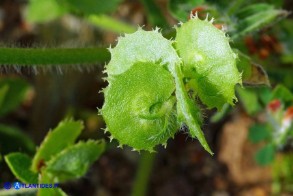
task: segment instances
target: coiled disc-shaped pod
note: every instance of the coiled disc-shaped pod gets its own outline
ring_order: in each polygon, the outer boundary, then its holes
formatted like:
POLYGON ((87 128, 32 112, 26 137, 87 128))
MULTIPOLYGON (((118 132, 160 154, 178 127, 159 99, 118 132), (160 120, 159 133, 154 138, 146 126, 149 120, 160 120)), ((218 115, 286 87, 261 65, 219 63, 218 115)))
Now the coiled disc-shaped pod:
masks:
POLYGON ((104 91, 105 95, 105 102, 101 111, 111 136, 119 141, 120 145, 128 145, 132 147, 136 150, 144 150, 153 151, 153 147, 159 144, 166 145, 167 140, 174 135, 179 126, 177 122, 176 111, 176 99, 174 95, 175 87, 175 82, 167 67, 174 66, 176 62, 179 62, 179 58, 172 46, 172 42, 163 38, 163 36, 157 31, 144 31, 140 29, 135 33, 119 38, 117 46, 110 50, 112 57, 105 71, 107 72, 109 85, 104 91))
POLYGON ((193 138, 197 138, 206 151, 212 153, 201 129, 201 111, 194 98, 198 96, 204 104, 211 108, 215 107, 219 109, 226 103, 232 104, 235 99, 234 88, 237 83, 241 83, 241 76, 236 67, 236 56, 230 48, 228 39, 222 31, 214 27, 211 22, 199 20, 196 16, 189 21, 176 28, 177 32, 175 43, 164 38, 158 30, 152 31, 144 31, 140 29, 135 33, 126 35, 118 39, 117 47, 110 49, 112 58, 105 71, 108 75, 107 79, 109 83, 108 87, 104 89, 105 97, 105 102, 101 111, 111 137, 117 139, 121 145, 127 144, 137 150, 145 150, 152 151, 155 146, 159 144, 165 145, 167 141, 183 123, 188 126, 190 134, 193 138), (186 92, 191 88, 196 95, 190 95, 186 92))
POLYGON ((162 66, 158 66, 157 64, 148 62, 137 62, 127 71, 111 79, 108 86, 105 91, 105 102, 102 111, 107 127, 114 138, 118 140, 120 144, 127 144, 137 150, 145 150, 152 151, 154 146, 161 144, 165 144, 170 137, 172 137, 178 128, 177 123, 175 108, 174 106, 176 101, 175 97, 172 95, 175 89, 175 86, 173 78, 169 71, 162 66))

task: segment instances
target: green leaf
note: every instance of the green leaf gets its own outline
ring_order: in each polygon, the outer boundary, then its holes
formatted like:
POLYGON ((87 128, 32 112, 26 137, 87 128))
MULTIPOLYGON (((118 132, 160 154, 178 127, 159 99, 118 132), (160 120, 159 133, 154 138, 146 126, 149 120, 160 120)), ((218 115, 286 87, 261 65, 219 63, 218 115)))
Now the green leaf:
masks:
POLYGON ((154 0, 141 0, 142 3, 147 13, 148 21, 153 25, 151 26, 156 26, 163 27, 167 26, 167 22, 164 17, 159 8, 154 0))
POLYGON ((293 93, 288 89, 284 86, 281 84, 280 84, 276 86, 273 91, 272 94, 271 100, 278 99, 279 99, 285 102, 289 102, 292 103, 293 101, 293 93))
POLYGON ((262 12, 268 10, 273 10, 274 8, 274 6, 266 3, 259 3, 257 4, 249 5, 241 9, 236 13, 236 17, 240 19, 245 19, 247 17, 251 16, 260 12, 262 12))
POLYGON ((94 25, 105 30, 107 30, 118 33, 132 33, 136 31, 136 27, 133 26, 124 22, 118 20, 112 17, 105 15, 91 15, 87 17, 87 20, 94 25))
POLYGON ((78 121, 67 120, 60 122, 56 128, 52 131, 49 132, 37 151, 33 159, 32 167, 33 171, 37 171, 41 168, 38 168, 42 162, 44 162, 48 161, 55 155, 64 149, 73 144, 81 132, 84 127, 81 121, 78 121))
POLYGON ((8 126, 6 125, 0 124, 0 151, 2 154, 6 154, 12 152, 19 151, 23 151, 29 153, 33 153, 35 150, 35 145, 31 139, 30 137, 29 137, 23 132, 19 129, 15 127, 8 126))
POLYGON ((122 0, 109 0, 105 1, 97 0, 82 0, 84 1, 76 0, 61 0, 62 3, 75 11, 83 13, 88 15, 91 14, 101 14, 108 13, 114 11, 122 0))
POLYGON ((105 141, 96 141, 90 140, 86 142, 80 142, 76 144, 65 149, 54 157, 48 162, 47 161, 47 166, 44 172, 48 173, 58 180, 58 182, 62 182, 80 177, 84 175, 88 170, 90 166, 94 161, 98 159, 103 152, 105 148, 105 141))
POLYGON ((172 15, 179 20, 183 22, 186 21, 187 21, 189 15, 193 8, 194 8, 197 6, 201 5, 206 1, 204 0, 169 0, 169 8, 171 12, 172 15))
POLYGON ((254 89, 250 88, 245 88, 245 89, 241 87, 237 87, 236 90, 236 91, 241 102, 244 108, 249 115, 253 115, 260 111, 262 109, 260 103, 259 105, 258 96, 254 89))
POLYGON ((263 124, 254 124, 254 125, 250 127, 249 131, 248 138, 251 142, 256 143, 266 139, 270 137, 270 131, 268 129, 267 125, 263 124))
POLYGON ((267 144, 267 145, 260 149, 257 153, 255 157, 256 160, 259 165, 264 166, 269 165, 274 160, 275 152, 275 148, 273 144, 267 144))
POLYGON ((30 0, 29 5, 28 3, 27 19, 28 21, 33 22, 47 22, 51 20, 55 19, 61 16, 66 13, 67 9, 63 6, 59 5, 58 0, 30 0))
POLYGON ((14 176, 22 182, 25 183, 38 183, 38 174, 31 171, 30 169, 32 160, 31 159, 28 155, 22 153, 16 152, 17 153, 12 153, 5 156, 4 158, 7 164, 14 175, 14 176))
POLYGON ((200 120, 199 116, 200 114, 200 110, 197 104, 192 102, 193 101, 189 98, 185 89, 185 86, 183 82, 183 75, 180 66, 176 66, 174 75, 176 87, 176 97, 178 102, 177 104, 177 108, 178 116, 179 120, 185 122, 187 125, 189 129, 190 134, 193 138, 197 138, 206 151, 208 151, 212 156, 213 154, 208 144, 200 127, 200 120))
POLYGON ((240 72, 242 72, 242 76, 243 84, 250 85, 263 85, 270 86, 270 82, 268 78, 268 76, 266 72, 261 65, 252 62, 251 58, 249 57, 237 50, 233 50, 238 53, 238 57, 237 67, 240 72))
POLYGON ((260 29, 278 20, 287 16, 288 12, 287 11, 274 9, 273 5, 262 3, 258 3, 260 4, 253 4, 246 7, 240 10, 236 15, 237 21, 237 26, 236 24, 237 29, 235 34, 231 38, 234 39, 260 29))
POLYGON ((224 6, 228 6, 228 7, 227 11, 226 11, 228 15, 232 15, 233 14, 238 10, 240 10, 238 9, 242 7, 245 2, 245 0, 234 0, 233 2, 231 1, 227 1, 226 5, 224 6))
POLYGON ((29 85, 25 80, 18 78, 1 78, 0 81, 0 88, 9 88, 4 91, 6 91, 5 96, 2 101, 2 104, 0 110, 0 116, 2 116, 12 111, 18 107, 21 103, 22 102, 29 87, 29 85))

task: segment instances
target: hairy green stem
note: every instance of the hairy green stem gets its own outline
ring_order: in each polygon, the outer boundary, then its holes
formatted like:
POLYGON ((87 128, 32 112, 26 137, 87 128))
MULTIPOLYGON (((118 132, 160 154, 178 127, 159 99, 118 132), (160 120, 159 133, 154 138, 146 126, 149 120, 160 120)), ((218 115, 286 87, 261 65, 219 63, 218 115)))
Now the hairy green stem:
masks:
POLYGON ((79 65, 86 64, 86 65, 98 63, 104 63, 110 59, 110 54, 106 48, 0 48, 0 65, 23 65, 32 66, 55 65, 79 65))
MULTIPOLYGON (((101 63, 103 64, 110 60, 110 55, 109 51, 105 48, 44 48, 16 48, 0 47, 0 65, 10 65, 33 66, 59 65, 77 65, 101 63)), ((125 26, 124 32, 132 32, 135 30, 130 27, 125 26)), ((169 37, 173 36, 174 31, 171 31, 170 35, 168 34, 165 36, 169 37)), ((95 18, 91 18, 91 20, 95 21, 95 18)))
POLYGON ((134 196, 143 196, 147 194, 147 187, 152 169, 154 160, 156 154, 154 153, 144 152, 141 156, 135 180, 133 184, 133 187, 131 195, 134 196))

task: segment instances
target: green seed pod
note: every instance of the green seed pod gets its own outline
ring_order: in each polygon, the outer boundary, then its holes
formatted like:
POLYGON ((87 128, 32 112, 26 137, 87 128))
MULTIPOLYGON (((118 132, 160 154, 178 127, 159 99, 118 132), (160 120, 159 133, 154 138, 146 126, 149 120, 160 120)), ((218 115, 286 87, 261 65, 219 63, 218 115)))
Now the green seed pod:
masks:
POLYGON ((141 29, 132 34, 128 34, 118 39, 117 47, 110 49, 111 55, 111 60, 107 66, 105 71, 107 72, 109 85, 104 91, 105 95, 105 102, 101 111, 102 114, 112 138, 118 139, 120 146, 125 144, 130 146, 137 150, 144 150, 153 151, 153 147, 159 144, 166 145, 167 140, 172 137, 178 128, 176 113, 176 99, 173 95, 175 90, 175 85, 174 80, 169 70, 180 60, 175 50, 172 46, 172 42, 164 38, 157 30, 153 31, 144 31, 141 29))
POLYGON ((101 111, 107 127, 113 138, 117 139, 121 145, 127 144, 137 150, 144 150, 153 151, 153 147, 159 144, 166 144, 167 140, 172 137, 178 128, 176 116, 175 106, 176 98, 171 94, 175 91, 175 86, 173 78, 170 72, 163 67, 151 62, 138 62, 133 65, 125 72, 111 79, 109 85, 105 90, 105 102, 101 111))
POLYGON ((128 70, 134 63, 139 62, 151 62, 156 63, 160 62, 161 65, 167 65, 168 67, 172 67, 181 60, 176 53, 176 52, 172 46, 172 42, 164 38, 157 28, 155 31, 145 31, 141 29, 137 29, 139 30, 132 34, 126 34, 125 37, 120 37, 117 44, 115 48, 109 49, 111 53, 111 60, 106 67, 106 71, 109 76, 114 75, 120 74, 128 70))
POLYGON ((130 146, 137 150, 145 150, 152 151, 155 146, 159 144, 165 145, 168 139, 173 136, 181 124, 187 125, 191 136, 198 139, 204 149, 213 154, 200 127, 202 118, 200 109, 194 99, 194 95, 190 96, 185 88, 192 88, 196 95, 210 108, 214 107, 221 108, 223 104, 228 103, 232 104, 236 98, 234 92, 234 85, 241 82, 241 78, 236 66, 236 56, 230 48, 228 40, 223 32, 214 27, 210 22, 193 18, 177 29, 176 45, 177 53, 172 45, 172 41, 166 39, 157 31, 144 31, 140 29, 134 33, 118 39, 118 44, 114 49, 110 49, 112 59, 106 67, 109 85, 104 91, 105 95, 105 102, 101 111, 111 137, 117 139, 121 146, 125 144, 130 146))
POLYGON ((237 83, 241 83, 241 75, 238 71, 236 65, 236 59, 237 57, 230 47, 228 38, 226 37, 224 32, 214 27, 212 23, 206 20, 202 21, 195 16, 190 20, 177 28, 176 43, 176 49, 183 62, 183 72, 184 76, 190 78, 190 86, 192 86, 202 102, 210 108, 216 107, 220 110, 225 103, 233 105, 233 101, 236 100, 234 87, 237 83))

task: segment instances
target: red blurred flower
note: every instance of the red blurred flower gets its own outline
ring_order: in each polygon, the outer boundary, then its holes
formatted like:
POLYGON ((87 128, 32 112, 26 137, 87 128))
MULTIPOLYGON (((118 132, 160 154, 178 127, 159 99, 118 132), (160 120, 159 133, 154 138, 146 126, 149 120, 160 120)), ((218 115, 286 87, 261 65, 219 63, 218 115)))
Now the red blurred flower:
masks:
POLYGON ((291 106, 288 108, 287 109, 284 116, 284 120, 288 120, 292 121, 293 119, 293 106, 291 106))
POLYGON ((275 100, 274 100, 270 102, 269 103, 267 107, 269 110, 269 111, 274 112, 276 112, 279 108, 280 110, 281 105, 281 101, 277 99, 275 100))

